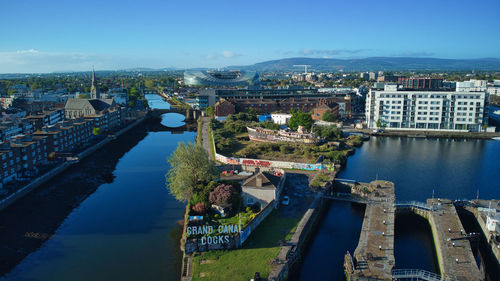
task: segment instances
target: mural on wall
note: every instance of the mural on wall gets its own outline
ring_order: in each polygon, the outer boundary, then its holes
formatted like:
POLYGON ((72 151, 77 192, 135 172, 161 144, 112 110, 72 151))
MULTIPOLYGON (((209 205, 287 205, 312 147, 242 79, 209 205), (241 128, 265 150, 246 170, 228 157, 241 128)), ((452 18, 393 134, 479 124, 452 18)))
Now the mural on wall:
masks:
POLYGON ((216 153, 216 160, 228 164, 236 165, 240 164, 246 166, 264 167, 275 168, 283 168, 304 170, 311 171, 317 171, 321 170, 336 171, 333 165, 316 164, 300 163, 282 161, 278 161, 264 160, 243 158, 229 157, 224 156, 216 153))
POLYGON ((295 163, 296 162, 277 161, 265 160, 242 158, 232 157, 228 157, 221 155, 216 152, 215 143, 214 145, 215 156, 216 160, 226 164, 237 165, 242 165, 260 167, 276 168, 287 169, 295 169, 311 171, 321 171, 319 170, 335 171, 335 168, 333 164, 329 165, 321 164, 295 163))

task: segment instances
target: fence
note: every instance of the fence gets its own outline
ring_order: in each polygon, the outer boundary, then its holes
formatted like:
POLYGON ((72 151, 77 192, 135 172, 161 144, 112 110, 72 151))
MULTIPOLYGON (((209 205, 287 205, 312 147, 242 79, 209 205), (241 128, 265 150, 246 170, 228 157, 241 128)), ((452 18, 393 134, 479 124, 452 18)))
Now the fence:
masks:
POLYGON ((251 220, 241 231, 235 235, 231 236, 226 243, 212 244, 203 243, 202 239, 200 238, 187 239, 185 243, 185 253, 190 254, 194 252, 203 252, 212 250, 233 249, 241 247, 251 234, 262 222, 272 212, 274 204, 274 199, 262 210, 258 213, 256 217, 251 220))
POLYGON ((441 276, 434 273, 423 270, 417 269, 396 269, 392 270, 392 276, 394 280, 417 280, 436 281, 447 280, 452 281, 452 279, 442 279, 441 276))

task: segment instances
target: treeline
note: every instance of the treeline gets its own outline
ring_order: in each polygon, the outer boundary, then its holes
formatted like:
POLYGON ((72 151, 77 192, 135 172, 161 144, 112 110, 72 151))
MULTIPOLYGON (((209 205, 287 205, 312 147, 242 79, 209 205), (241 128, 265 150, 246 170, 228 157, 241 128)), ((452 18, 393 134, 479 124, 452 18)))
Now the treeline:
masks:
MULTIPOLYGON (((34 90, 38 89, 47 90, 67 89, 68 93, 81 92, 90 92, 91 80, 91 72, 84 73, 43 75, 37 76, 29 76, 21 78, 0 79, 0 94, 11 94, 17 91, 9 87, 20 84, 24 84, 29 89, 34 90)), ((181 85, 177 82, 183 78, 182 72, 151 73, 145 72, 144 74, 121 72, 121 74, 111 74, 108 72, 96 72, 97 84, 100 92, 106 92, 111 88, 119 88, 123 85, 124 88, 130 88, 134 87, 140 89, 146 88, 151 89, 161 87, 177 88, 181 85)))

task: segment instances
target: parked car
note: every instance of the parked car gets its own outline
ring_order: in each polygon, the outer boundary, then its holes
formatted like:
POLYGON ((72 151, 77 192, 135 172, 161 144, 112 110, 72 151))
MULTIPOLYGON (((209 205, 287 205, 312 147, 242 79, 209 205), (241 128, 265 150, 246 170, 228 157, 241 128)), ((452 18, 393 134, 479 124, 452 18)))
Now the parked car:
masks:
POLYGON ((282 204, 286 206, 289 205, 290 201, 290 200, 289 196, 284 196, 282 200, 282 204))

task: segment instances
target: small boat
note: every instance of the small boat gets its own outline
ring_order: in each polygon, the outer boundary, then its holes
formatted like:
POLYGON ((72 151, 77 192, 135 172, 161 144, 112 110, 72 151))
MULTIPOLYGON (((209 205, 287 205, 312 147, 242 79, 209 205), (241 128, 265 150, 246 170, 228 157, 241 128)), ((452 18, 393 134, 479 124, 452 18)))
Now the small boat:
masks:
POLYGON ((491 139, 495 140, 499 140, 500 142, 500 137, 494 137, 491 139))
POLYGON ((408 137, 419 138, 426 138, 426 135, 418 134, 414 134, 412 135, 408 135, 408 137))

